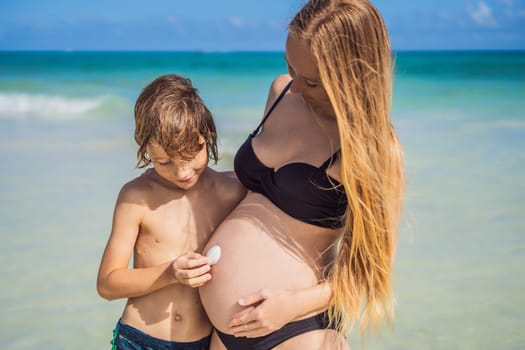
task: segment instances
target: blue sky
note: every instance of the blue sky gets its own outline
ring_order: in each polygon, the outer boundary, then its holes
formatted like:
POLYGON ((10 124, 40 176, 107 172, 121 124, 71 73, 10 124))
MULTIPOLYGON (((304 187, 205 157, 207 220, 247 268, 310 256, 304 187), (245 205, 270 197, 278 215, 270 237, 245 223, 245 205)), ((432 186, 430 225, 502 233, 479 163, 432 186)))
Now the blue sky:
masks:
MULTIPOLYGON (((216 51, 247 50, 283 50, 287 23, 304 0, 103 0, 0 0, 0 50, 193 50, 216 51)), ((374 0, 373 2, 383 14, 392 39, 392 45, 395 50, 525 49, 525 0, 374 0)))

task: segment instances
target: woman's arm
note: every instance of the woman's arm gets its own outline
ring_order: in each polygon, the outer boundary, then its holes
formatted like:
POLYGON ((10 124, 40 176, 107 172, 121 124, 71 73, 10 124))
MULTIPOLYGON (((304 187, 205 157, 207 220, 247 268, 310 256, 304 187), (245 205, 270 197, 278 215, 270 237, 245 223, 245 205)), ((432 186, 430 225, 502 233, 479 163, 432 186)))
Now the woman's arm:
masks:
POLYGON ((141 220, 146 209, 137 199, 139 191, 128 185, 121 190, 115 207, 112 231, 104 252, 100 265, 97 280, 97 288, 99 295, 108 300, 135 297, 145 295, 174 283, 183 283, 195 287, 200 286, 211 278, 207 258, 195 253, 188 253, 170 261, 158 265, 145 268, 136 268, 130 269, 128 266, 139 231, 141 220))
POLYGON ((234 316, 229 324, 231 333, 240 337, 257 337, 265 335, 283 327, 287 323, 312 315, 320 313, 327 309, 332 293, 330 282, 326 281, 309 288, 294 291, 284 290, 277 290, 263 289, 256 293, 239 300, 239 304, 246 308, 234 316))

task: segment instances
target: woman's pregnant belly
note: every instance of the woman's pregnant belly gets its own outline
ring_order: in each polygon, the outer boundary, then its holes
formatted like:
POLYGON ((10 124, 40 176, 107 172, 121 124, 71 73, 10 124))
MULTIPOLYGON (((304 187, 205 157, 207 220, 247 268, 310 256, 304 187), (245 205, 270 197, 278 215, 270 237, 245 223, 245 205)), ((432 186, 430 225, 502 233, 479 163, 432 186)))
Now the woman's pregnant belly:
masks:
POLYGON ((263 288, 290 289, 304 288, 315 285, 319 278, 319 270, 315 263, 315 250, 299 237, 312 228, 291 218, 276 208, 264 197, 251 193, 217 229, 205 248, 204 253, 212 246, 218 244, 221 248, 221 257, 217 264, 212 267, 212 280, 200 288, 200 294, 203 305, 213 325, 221 331, 227 333, 228 324, 234 314, 241 310, 238 300, 263 288))

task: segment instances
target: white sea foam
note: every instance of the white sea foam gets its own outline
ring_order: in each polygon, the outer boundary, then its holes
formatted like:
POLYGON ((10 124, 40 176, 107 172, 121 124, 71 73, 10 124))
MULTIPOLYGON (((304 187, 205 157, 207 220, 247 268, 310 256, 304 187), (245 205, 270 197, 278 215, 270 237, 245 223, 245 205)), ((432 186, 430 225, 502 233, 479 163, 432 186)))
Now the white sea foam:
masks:
POLYGON ((33 94, 23 93, 0 93, 0 118, 9 119, 7 118, 18 119, 30 119, 32 118, 50 120, 73 120, 92 115, 104 108, 104 106, 113 102, 111 96, 102 96, 78 98, 67 97, 58 95, 33 94))

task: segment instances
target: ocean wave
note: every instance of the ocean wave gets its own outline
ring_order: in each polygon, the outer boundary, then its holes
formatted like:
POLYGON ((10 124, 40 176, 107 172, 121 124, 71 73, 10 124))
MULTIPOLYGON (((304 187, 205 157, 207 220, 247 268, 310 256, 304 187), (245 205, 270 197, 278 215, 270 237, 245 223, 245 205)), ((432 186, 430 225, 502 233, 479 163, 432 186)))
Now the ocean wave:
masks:
POLYGON ((64 121, 81 119, 91 117, 116 117, 130 113, 132 109, 131 103, 127 100, 119 96, 109 95, 90 97, 69 97, 58 95, 32 94, 23 93, 0 93, 0 118, 5 119, 38 119, 64 121))

